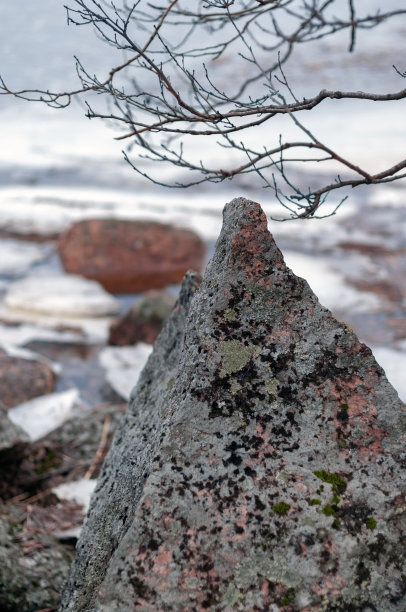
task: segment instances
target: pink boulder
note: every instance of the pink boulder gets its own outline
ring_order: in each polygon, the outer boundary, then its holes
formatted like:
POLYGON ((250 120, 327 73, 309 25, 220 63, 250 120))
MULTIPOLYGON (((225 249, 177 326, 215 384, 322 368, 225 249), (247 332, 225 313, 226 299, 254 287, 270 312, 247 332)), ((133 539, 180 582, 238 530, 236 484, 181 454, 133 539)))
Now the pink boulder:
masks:
POLYGON ((44 362, 33 359, 27 359, 17 356, 10 355, 4 350, 0 348, 0 378, 1 400, 6 408, 11 408, 19 404, 39 396, 51 393, 54 389, 56 376, 51 367, 44 362))
POLYGON ((91 219, 78 222, 69 228, 61 237, 59 243, 59 253, 64 267, 67 272, 97 280, 109 291, 117 293, 132 293, 179 283, 188 269, 198 270, 202 268, 205 250, 202 240, 192 231, 176 228, 156 222, 107 219, 91 219))

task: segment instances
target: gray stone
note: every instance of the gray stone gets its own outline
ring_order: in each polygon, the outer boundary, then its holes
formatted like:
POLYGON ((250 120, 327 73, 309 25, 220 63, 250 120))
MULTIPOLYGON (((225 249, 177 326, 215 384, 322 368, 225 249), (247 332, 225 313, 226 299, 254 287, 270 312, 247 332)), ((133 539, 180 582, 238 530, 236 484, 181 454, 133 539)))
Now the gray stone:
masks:
POLYGON ((13 423, 9 418, 6 406, 0 401, 0 451, 11 448, 20 442, 27 442, 29 439, 28 435, 18 426, 13 423))
POLYGON ((18 508, 11 506, 1 506, 0 529, 0 609, 5 612, 37 612, 41 610, 54 610, 67 577, 73 554, 65 547, 61 545, 49 534, 38 529, 29 535, 26 534, 28 520, 27 515, 23 521, 18 508))
POLYGON ((60 611, 201 610, 303 610, 403 612, 406 608, 405 549, 405 408, 367 347, 359 342, 353 332, 321 306, 305 281, 295 276, 287 267, 267 228, 266 218, 258 204, 239 198, 225 206, 223 229, 199 290, 196 276, 187 275, 179 299, 132 394, 129 408, 119 427, 104 466, 77 549, 77 555, 61 603, 60 611))

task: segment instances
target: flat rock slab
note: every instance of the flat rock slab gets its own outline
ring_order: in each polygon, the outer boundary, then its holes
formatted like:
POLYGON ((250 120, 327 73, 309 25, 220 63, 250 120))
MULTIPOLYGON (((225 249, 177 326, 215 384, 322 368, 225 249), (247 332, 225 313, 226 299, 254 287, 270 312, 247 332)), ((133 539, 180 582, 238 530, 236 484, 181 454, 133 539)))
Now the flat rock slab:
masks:
POLYGON ((99 281, 107 290, 117 293, 127 293, 140 292, 179 283, 188 269, 200 270, 203 264, 205 249, 203 242, 194 232, 155 222, 109 219, 90 219, 76 223, 61 236, 59 243, 59 251, 64 267, 67 272, 84 276, 99 281))
POLYGON ((258 204, 239 198, 225 206, 223 228, 200 288, 196 276, 186 276, 179 300, 138 382, 105 463, 77 549, 77 555, 59 610, 133 611, 246 610, 403 612, 406 608, 405 549, 405 407, 366 346, 361 344, 353 332, 322 307, 306 282, 289 271, 267 228, 266 218, 258 204))

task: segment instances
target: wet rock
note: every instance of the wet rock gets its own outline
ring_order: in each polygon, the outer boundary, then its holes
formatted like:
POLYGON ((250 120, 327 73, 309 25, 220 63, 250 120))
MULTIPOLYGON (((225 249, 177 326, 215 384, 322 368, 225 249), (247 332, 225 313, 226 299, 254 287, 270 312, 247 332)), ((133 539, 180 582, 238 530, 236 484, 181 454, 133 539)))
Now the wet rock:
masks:
POLYGON ((405 553, 405 407, 367 347, 359 342, 354 333, 321 306, 305 281, 295 276, 287 267, 267 228, 266 218, 258 204, 239 198, 225 206, 223 229, 199 290, 194 276, 186 276, 177 305, 162 332, 138 382, 103 467, 78 546, 76 559, 61 603, 60 611, 207 610, 312 610, 401 612, 406 608, 405 553))
POLYGON ((12 349, 0 346, 0 378, 1 400, 3 404, 9 408, 39 396, 50 393, 54 390, 56 379, 56 373, 49 363, 38 355, 37 356, 29 351, 24 351, 20 349, 12 349))
POLYGON ((91 219, 76 223, 60 237, 59 252, 66 271, 97 280, 110 291, 117 293, 132 293, 179 283, 188 269, 200 270, 203 264, 204 244, 196 234, 189 230, 180 229, 154 222, 110 219, 91 219))
POLYGON ((175 299, 172 295, 164 292, 150 291, 143 297, 141 301, 135 303, 129 310, 112 322, 110 327, 109 344, 118 346, 131 345, 141 341, 152 345, 161 330, 163 325, 169 316, 174 305, 175 299))

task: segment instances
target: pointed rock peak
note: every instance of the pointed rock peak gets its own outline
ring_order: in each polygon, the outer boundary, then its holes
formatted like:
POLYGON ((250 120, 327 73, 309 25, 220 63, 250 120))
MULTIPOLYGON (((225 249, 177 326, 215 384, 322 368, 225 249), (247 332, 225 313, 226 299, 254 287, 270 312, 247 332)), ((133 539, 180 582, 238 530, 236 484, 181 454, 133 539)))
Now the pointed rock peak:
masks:
POLYGON ((216 252, 212 261, 210 269, 226 265, 246 278, 261 284, 269 284, 268 276, 276 269, 283 265, 283 257, 268 230, 267 219, 259 204, 242 198, 236 198, 225 206, 223 213, 223 227, 216 246, 216 252))
POLYGON ((225 206, 223 229, 200 286, 193 275, 186 278, 181 295, 132 394, 132 400, 107 457, 78 546, 78 553, 60 610, 80 611, 187 610, 380 610, 402 612, 406 609, 404 493, 405 408, 366 346, 318 302, 306 282, 289 271, 267 228, 266 219, 259 205, 240 198, 225 206))

